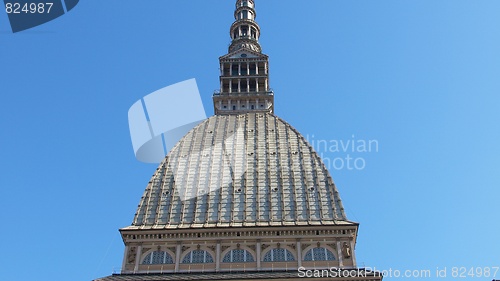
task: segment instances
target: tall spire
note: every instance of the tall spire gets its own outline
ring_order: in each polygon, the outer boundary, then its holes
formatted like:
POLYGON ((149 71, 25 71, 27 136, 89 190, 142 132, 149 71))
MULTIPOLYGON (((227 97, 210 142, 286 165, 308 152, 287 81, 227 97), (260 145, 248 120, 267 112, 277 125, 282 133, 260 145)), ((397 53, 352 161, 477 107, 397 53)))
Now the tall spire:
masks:
POLYGON ((248 112, 262 112, 273 113, 274 109, 274 95, 269 86, 268 56, 262 53, 258 40, 260 36, 260 26, 255 22, 256 13, 254 7, 255 5, 254 0, 237 0, 235 14, 234 12, 235 22, 231 25, 230 34, 232 41, 229 47, 228 53, 220 58, 220 90, 215 92, 213 98, 215 114, 238 114, 248 112))
POLYGON ((239 49, 244 47, 260 53, 261 51, 261 47, 258 41, 260 34, 260 28, 255 20, 256 16, 254 1, 252 0, 238 0, 236 3, 236 9, 234 14, 235 20, 230 29, 230 35, 232 39, 232 42, 229 48, 229 53, 233 52, 239 49))

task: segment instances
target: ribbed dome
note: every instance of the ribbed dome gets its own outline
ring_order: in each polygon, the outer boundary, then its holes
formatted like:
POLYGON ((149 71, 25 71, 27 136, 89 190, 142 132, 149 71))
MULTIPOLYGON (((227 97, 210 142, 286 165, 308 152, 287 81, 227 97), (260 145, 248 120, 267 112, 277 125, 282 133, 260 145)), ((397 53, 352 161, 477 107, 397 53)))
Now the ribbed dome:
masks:
POLYGON ((339 194, 328 172, 320 158, 300 133, 283 120, 269 113, 247 113, 239 115, 216 115, 209 118, 193 129, 179 141, 162 162, 149 183, 142 197, 131 228, 189 228, 243 226, 320 225, 329 225, 341 223, 346 220, 339 194))

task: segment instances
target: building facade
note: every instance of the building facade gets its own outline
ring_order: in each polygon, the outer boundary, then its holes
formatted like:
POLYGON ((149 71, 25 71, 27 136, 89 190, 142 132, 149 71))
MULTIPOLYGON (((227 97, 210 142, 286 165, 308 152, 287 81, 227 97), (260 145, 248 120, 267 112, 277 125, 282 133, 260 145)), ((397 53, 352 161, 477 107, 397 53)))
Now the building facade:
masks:
POLYGON ((227 54, 220 58, 220 90, 214 93, 213 98, 215 115, 202 122, 183 137, 167 155, 150 180, 141 199, 132 224, 120 230, 125 247, 121 273, 97 280, 105 281, 118 280, 259 280, 282 279, 297 280, 313 276, 321 280, 382 280, 375 272, 369 272, 357 267, 355 249, 358 230, 358 224, 347 219, 336 187, 322 160, 300 133, 285 121, 274 115, 274 95, 269 86, 269 63, 259 44, 260 28, 255 20, 256 14, 254 0, 236 0, 235 21, 229 30, 232 41, 227 54))

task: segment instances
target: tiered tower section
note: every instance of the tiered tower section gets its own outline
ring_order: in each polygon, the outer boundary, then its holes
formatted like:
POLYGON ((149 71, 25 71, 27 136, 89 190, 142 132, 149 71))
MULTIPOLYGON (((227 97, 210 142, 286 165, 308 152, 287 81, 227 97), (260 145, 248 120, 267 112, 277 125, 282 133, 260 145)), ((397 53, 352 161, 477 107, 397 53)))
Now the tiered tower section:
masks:
POLYGON ((232 41, 229 47, 228 54, 220 57, 220 90, 215 92, 213 97, 215 114, 238 114, 248 112, 264 112, 273 113, 274 109, 274 96, 272 91, 269 86, 269 77, 268 56, 261 53, 261 47, 258 41, 260 36, 260 28, 255 20, 256 16, 254 0, 238 0, 236 4, 235 17, 235 22, 231 25, 230 34, 232 41))

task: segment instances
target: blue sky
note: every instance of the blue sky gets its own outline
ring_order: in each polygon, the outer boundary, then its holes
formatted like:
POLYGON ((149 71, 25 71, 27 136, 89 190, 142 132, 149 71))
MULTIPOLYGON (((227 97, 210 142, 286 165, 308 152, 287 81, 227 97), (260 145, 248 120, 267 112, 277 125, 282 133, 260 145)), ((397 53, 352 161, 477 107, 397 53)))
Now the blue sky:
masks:
MULTIPOLYGON (((271 86, 275 93, 275 112, 310 139, 332 141, 377 140, 379 149, 369 152, 322 152, 327 159, 351 157, 364 159, 365 169, 330 169, 341 195, 349 218, 361 224, 356 251, 358 264, 384 270, 432 270, 447 268, 448 277, 438 280, 451 280, 452 267, 500 267, 499 251, 500 144, 500 35, 500 1, 429 0, 411 1, 361 1, 293 0, 284 1, 257 1, 257 20, 262 30, 261 42, 264 52, 270 56, 271 86)), ((218 57, 227 53, 234 1, 151 1, 83 1, 65 16, 25 32, 11 34, 6 13, 0 13, 0 138, 1 142, 0 213, 3 247, 1 280, 69 280, 87 280, 108 275, 122 264, 123 246, 118 229, 130 224, 143 191, 157 165, 139 163, 134 157, 127 124, 127 111, 134 102, 157 89, 191 78, 196 78, 207 114, 212 115, 211 95, 218 86, 218 57)), ((490 280, 494 278, 471 278, 467 280, 490 280)))

